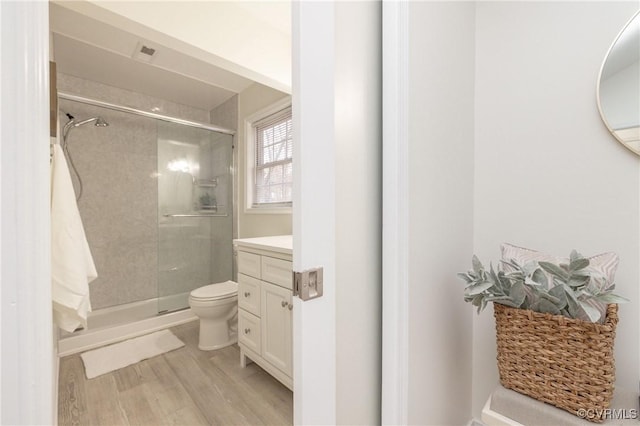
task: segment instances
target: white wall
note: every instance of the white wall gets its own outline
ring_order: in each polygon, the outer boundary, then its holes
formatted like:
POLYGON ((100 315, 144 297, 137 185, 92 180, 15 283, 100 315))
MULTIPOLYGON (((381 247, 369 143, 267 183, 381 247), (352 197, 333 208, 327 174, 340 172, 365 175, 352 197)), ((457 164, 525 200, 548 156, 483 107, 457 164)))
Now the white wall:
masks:
MULTIPOLYGON (((505 241, 559 255, 567 255, 574 247, 586 255, 615 250, 620 255, 621 263, 617 275, 617 291, 633 302, 621 306, 615 352, 617 379, 616 386, 637 390, 639 351, 639 229, 640 210, 639 158, 615 141, 600 120, 595 99, 596 80, 604 55, 619 31, 638 8, 638 2, 478 2, 476 17, 476 85, 474 250, 485 263, 499 258, 499 244, 505 241)), ((476 417, 498 379, 495 358, 494 320, 490 309, 474 321, 473 370, 473 411, 476 417)))
POLYGON ((639 335, 640 185, 638 159, 614 140, 600 119, 595 100, 596 79, 604 56, 618 32, 638 8, 638 3, 544 2, 418 2, 409 4, 408 43, 408 148, 409 226, 408 357, 407 422, 425 424, 462 424, 479 411, 498 381, 495 355, 495 331, 491 308, 476 317, 471 306, 462 303, 462 286, 454 273, 468 269, 473 251, 486 262, 499 259, 499 244, 506 241, 561 255, 576 247, 586 255, 615 250, 621 257, 616 289, 633 303, 621 306, 616 348, 617 386, 635 389, 638 383, 639 335))
POLYGON ((408 377, 408 424, 446 425, 467 423, 471 416, 472 308, 462 301, 462 289, 455 272, 465 270, 472 254, 473 195, 474 69, 474 4, 465 2, 413 2, 409 9, 409 93, 408 116, 409 145, 408 150, 409 206, 409 282, 408 377))
POLYGON ((284 98, 287 94, 257 83, 250 86, 238 95, 238 117, 237 132, 235 138, 235 143, 238 150, 237 177, 238 189, 237 193, 238 231, 238 238, 244 238, 274 235, 290 235, 292 231, 292 219, 291 212, 272 214, 263 214, 252 212, 246 212, 246 162, 245 129, 245 119, 255 113, 284 98))
POLYGON ((381 196, 380 188, 381 164, 381 48, 380 44, 381 4, 374 2, 338 2, 336 6, 335 20, 336 34, 335 56, 336 196, 336 374, 337 381, 336 400, 336 424, 355 425, 371 425, 380 423, 381 347, 381 196))

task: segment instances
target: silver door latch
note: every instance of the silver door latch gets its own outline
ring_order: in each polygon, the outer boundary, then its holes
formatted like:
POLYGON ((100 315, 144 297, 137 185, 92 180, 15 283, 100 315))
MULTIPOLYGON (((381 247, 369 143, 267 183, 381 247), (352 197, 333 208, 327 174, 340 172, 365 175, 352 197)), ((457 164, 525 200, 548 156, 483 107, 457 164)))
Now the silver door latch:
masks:
POLYGON ((319 267, 299 272, 293 271, 293 295, 298 296, 301 300, 305 301, 323 296, 323 268, 319 267))

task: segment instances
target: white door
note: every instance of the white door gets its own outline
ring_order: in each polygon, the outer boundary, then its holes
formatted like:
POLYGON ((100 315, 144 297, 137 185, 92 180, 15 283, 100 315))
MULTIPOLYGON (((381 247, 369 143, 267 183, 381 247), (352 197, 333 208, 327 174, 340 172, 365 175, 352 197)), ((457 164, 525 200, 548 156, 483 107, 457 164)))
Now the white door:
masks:
POLYGON ((294 2, 292 10, 293 28, 293 87, 292 96, 294 139, 293 237, 293 270, 298 271, 318 266, 324 266, 324 296, 304 303, 297 296, 293 300, 293 344, 294 424, 336 424, 335 307, 335 229, 334 220, 335 178, 333 142, 334 136, 333 109, 334 105, 333 56, 333 7, 330 3, 294 2))
POLYGON ((293 210, 294 270, 299 271, 320 266, 324 268, 324 293, 322 297, 304 302, 294 296, 293 320, 294 348, 294 424, 376 424, 380 422, 381 352, 381 160, 381 2, 316 2, 294 1, 293 6, 293 83, 294 173, 293 210))

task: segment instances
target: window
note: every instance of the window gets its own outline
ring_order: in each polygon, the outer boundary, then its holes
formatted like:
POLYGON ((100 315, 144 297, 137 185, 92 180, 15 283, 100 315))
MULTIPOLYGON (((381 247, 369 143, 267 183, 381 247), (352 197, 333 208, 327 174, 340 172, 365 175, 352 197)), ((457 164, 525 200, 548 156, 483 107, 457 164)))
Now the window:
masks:
POLYGON ((281 210, 291 206, 292 198, 292 183, 293 179, 292 168, 292 114, 289 100, 285 105, 279 103, 256 115, 260 117, 252 116, 253 120, 249 119, 246 127, 248 135, 247 142, 247 162, 252 161, 248 171, 247 181, 252 183, 251 187, 247 184, 247 208, 252 209, 268 209, 281 210))

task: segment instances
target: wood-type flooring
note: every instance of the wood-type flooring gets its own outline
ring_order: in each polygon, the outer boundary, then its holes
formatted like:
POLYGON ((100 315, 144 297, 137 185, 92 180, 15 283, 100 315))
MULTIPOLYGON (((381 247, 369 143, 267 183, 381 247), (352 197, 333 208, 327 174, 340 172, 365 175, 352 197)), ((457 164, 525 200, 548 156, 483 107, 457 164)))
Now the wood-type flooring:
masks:
POLYGON ((90 380, 86 379, 81 357, 77 354, 62 358, 60 362, 58 414, 59 426, 78 425, 95 425, 108 426, 131 425, 292 425, 293 393, 255 364, 250 364, 245 368, 240 367, 239 348, 235 345, 215 351, 201 351, 197 348, 198 336, 198 321, 193 321, 169 329, 186 344, 181 348, 90 380))

